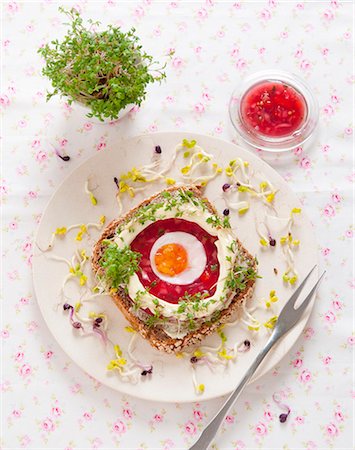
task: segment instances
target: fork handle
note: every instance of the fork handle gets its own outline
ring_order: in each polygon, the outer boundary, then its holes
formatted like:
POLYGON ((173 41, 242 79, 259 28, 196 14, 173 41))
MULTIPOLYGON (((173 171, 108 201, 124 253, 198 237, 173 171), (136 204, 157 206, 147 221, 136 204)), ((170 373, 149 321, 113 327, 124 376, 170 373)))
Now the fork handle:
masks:
POLYGON ((281 336, 274 330, 264 348, 259 353, 250 367, 237 387, 232 393, 208 425, 201 434, 199 438, 193 446, 188 450, 207 450, 229 410, 255 372, 270 350, 279 339, 281 336))

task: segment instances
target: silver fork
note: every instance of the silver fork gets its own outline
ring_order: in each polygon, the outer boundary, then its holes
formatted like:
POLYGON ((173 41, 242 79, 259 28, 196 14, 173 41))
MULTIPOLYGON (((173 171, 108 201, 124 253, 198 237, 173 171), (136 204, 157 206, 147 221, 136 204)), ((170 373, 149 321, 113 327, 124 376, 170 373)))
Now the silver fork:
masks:
POLYGON ((204 430, 194 445, 188 450, 207 450, 229 410, 236 400, 247 383, 251 378, 261 363, 274 345, 299 322, 299 321, 317 289, 325 273, 323 273, 300 306, 295 309, 295 305, 309 277, 317 266, 315 265, 308 274, 290 298, 281 311, 272 333, 264 348, 259 353, 243 378, 239 384, 204 430))

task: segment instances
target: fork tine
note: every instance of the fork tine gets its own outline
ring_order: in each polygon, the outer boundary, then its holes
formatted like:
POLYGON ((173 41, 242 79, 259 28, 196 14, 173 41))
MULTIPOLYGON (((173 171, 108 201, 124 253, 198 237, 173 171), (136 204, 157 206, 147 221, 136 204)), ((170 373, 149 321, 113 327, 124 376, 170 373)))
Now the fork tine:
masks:
POLYGON ((310 271, 307 275, 303 280, 296 290, 292 295, 286 304, 283 309, 284 310, 294 309, 294 306, 302 290, 308 279, 314 270, 317 266, 316 264, 310 271))
POLYGON ((312 289, 305 299, 302 303, 296 310, 299 314, 299 316, 303 314, 304 310, 306 309, 310 302, 322 279, 326 272, 327 271, 324 271, 312 289))

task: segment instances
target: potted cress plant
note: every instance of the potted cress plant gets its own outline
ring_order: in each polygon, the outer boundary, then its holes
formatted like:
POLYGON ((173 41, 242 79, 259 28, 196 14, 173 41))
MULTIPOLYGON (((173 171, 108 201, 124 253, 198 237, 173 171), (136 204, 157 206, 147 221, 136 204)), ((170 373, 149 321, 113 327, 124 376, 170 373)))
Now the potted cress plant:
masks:
POLYGON ((101 122, 114 120, 122 117, 135 105, 140 105, 145 98, 147 85, 165 78, 164 67, 153 71, 153 57, 144 52, 133 27, 129 32, 123 32, 120 28, 109 25, 105 31, 92 31, 100 23, 89 20, 90 27, 86 28, 81 17, 75 9, 67 10, 59 8, 61 12, 65 13, 71 20, 67 33, 61 42, 55 40, 38 50, 46 63, 41 73, 50 79, 54 90, 47 94, 47 100, 57 94, 67 97, 69 104, 76 102, 89 109, 87 117, 99 119, 101 122))

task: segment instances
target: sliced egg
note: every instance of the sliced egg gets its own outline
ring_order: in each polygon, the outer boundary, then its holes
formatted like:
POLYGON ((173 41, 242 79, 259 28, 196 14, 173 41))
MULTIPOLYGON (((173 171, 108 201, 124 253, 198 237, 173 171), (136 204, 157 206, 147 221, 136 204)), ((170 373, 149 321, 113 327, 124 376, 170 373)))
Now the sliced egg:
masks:
POLYGON ((193 282, 200 277, 204 270, 207 262, 207 256, 203 245, 194 235, 184 232, 169 232, 158 238, 152 247, 150 254, 150 261, 152 269, 156 276, 162 280, 177 285, 187 285, 193 282))

